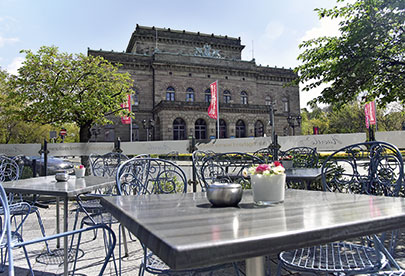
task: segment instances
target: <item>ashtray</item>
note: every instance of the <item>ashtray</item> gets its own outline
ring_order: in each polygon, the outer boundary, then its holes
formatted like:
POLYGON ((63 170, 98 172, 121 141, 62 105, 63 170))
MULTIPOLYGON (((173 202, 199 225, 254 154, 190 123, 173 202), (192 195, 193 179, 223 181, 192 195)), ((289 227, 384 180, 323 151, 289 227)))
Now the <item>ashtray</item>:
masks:
POLYGON ((64 182, 68 181, 70 176, 69 175, 68 173, 56 173, 55 175, 55 179, 59 182, 64 182))
POLYGON ((207 197, 212 205, 217 207, 236 206, 241 201, 242 197, 242 193, 243 193, 241 185, 236 183, 215 183, 208 186, 207 191, 207 197))

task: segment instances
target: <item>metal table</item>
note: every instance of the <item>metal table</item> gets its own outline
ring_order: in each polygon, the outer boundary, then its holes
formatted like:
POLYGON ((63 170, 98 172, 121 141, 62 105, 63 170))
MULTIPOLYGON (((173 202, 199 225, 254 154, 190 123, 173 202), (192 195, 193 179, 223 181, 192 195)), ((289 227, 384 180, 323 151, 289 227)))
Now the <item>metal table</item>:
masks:
MULTIPOLYGON (((67 182, 58 182, 55 180, 55 176, 45 176, 47 177, 42 177, 23 179, 15 181, 5 182, 2 184, 6 192, 29 194, 48 195, 56 197, 57 206, 56 211, 57 223, 56 225, 58 234, 60 232, 59 221, 60 221, 59 208, 59 199, 63 197, 64 207, 64 215, 63 230, 64 232, 68 231, 68 199, 82 193, 89 192, 106 187, 111 186, 115 184, 115 179, 111 178, 106 178, 91 176, 87 176, 83 178, 76 178, 75 176, 71 176, 67 182)), ((68 276, 68 238, 66 235, 63 240, 64 258, 64 275, 68 276)))
POLYGON ((288 189, 284 203, 265 208, 254 206, 251 191, 245 191, 239 207, 212 208, 204 193, 132 196, 120 196, 103 198, 101 204, 141 241, 173 269, 186 269, 241 260, 246 260, 248 274, 264 275, 263 256, 282 251, 377 233, 405 226, 405 199, 315 191, 288 189))

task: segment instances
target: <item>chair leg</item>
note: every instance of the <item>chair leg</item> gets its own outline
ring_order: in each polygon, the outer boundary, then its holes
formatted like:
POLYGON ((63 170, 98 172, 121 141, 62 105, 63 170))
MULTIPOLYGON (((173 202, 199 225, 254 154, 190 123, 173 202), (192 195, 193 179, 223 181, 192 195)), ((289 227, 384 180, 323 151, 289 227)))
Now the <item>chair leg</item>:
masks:
MULTIPOLYGON (((81 239, 81 237, 82 233, 79 233, 77 243, 75 257, 73 266, 72 275, 76 274, 75 273, 76 265, 78 257, 79 247, 81 239)), ((73 236, 72 239, 73 241, 73 236)))
POLYGON ((123 236, 124 251, 125 255, 122 257, 128 257, 129 255, 128 247, 127 242, 125 231, 125 227, 121 227, 122 232, 123 236))
MULTIPOLYGON (((35 212, 36 214, 40 229, 43 236, 44 237, 46 237, 46 235, 43 223, 40 215, 39 210, 36 210, 35 212)), ((49 245, 47 241, 44 241, 47 249, 48 253, 52 253, 51 252, 49 248, 49 245)))
MULTIPOLYGON (((111 244, 111 236, 108 232, 108 236, 105 229, 103 229, 104 245, 106 253, 107 256, 108 252, 108 245, 109 244, 111 244), (108 244, 107 245, 107 240, 108 242, 108 244)), ((113 258, 114 268, 117 276, 118 274, 119 276, 117 267, 116 263, 116 260, 114 252, 112 252, 111 257, 113 258)), ((110 226, 111 228, 111 225, 110 226)))
POLYGON ((25 257, 27 261, 28 266, 30 270, 32 276, 34 276, 34 273, 29 259, 27 251, 24 245, 23 248, 22 246, 25 256, 25 257))

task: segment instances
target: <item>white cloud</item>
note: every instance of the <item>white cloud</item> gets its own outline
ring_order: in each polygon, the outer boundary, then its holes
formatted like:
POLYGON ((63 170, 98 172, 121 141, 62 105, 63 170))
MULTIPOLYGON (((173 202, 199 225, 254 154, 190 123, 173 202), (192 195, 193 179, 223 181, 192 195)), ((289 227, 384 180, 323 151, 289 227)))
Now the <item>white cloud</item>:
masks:
POLYGON ((284 25, 280 22, 274 21, 267 23, 264 34, 259 38, 259 43, 267 44, 268 43, 272 43, 282 36, 285 30, 285 29, 284 25))
POLYGON ((10 44, 18 42, 20 40, 17 38, 7 38, 0 36, 0 47, 2 47, 7 44, 10 44))
POLYGON ((25 59, 22 57, 15 57, 12 62, 8 65, 6 69, 8 73, 15 75, 19 74, 18 73, 18 70, 22 65, 25 59))
POLYGON ((332 20, 328 18, 324 18, 319 21, 320 23, 321 24, 311 29, 306 31, 303 37, 299 39, 299 41, 303 41, 324 36, 340 36, 339 25, 340 20, 336 19, 332 20))

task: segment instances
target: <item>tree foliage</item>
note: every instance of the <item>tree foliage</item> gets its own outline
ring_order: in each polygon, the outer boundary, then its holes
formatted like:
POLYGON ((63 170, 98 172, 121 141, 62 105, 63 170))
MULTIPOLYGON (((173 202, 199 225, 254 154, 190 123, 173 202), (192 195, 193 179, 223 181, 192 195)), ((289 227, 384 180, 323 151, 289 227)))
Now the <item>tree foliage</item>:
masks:
POLYGON ((57 47, 48 47, 42 46, 36 54, 29 50, 20 51, 26 54, 26 60, 18 71, 19 75, 11 79, 11 87, 6 100, 7 106, 3 108, 17 120, 21 119, 27 122, 43 124, 52 124, 61 126, 68 123, 74 123, 80 128, 80 142, 87 142, 90 137, 89 129, 94 123, 103 124, 110 122, 107 116, 118 113, 125 113, 120 104, 126 100, 126 95, 131 92, 132 80, 128 73, 119 73, 117 65, 112 64, 101 57, 87 56, 80 54, 74 55, 66 53, 59 53, 57 47))
MULTIPOLYGON (((345 133, 353 133, 366 132, 364 106, 359 102, 354 102, 344 105, 338 109, 330 106, 322 109, 320 108, 315 108, 310 112, 305 109, 301 109, 302 121, 302 134, 306 135, 313 134, 313 127, 318 127, 320 134, 345 133)), ((390 131, 401 130, 405 124, 405 113, 401 110, 394 110, 389 111, 385 109, 377 108, 377 112, 376 116, 377 120, 377 131, 390 131)))
MULTIPOLYGON (((362 103, 376 100, 380 106, 384 106, 388 103, 398 101, 403 103, 405 99, 405 36, 404 32, 405 26, 405 0, 359 0, 354 3, 339 8, 325 9, 316 9, 320 18, 328 17, 333 19, 337 18, 341 19, 339 28, 341 33, 339 37, 322 37, 305 41, 300 46, 304 51, 297 58, 304 63, 295 69, 299 76, 294 83, 306 83, 303 90, 308 91, 325 83, 329 84, 313 102, 333 104, 339 107, 356 100, 360 97, 362 103)), ((337 0, 337 2, 344 2, 344 0, 337 0)))

